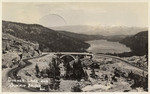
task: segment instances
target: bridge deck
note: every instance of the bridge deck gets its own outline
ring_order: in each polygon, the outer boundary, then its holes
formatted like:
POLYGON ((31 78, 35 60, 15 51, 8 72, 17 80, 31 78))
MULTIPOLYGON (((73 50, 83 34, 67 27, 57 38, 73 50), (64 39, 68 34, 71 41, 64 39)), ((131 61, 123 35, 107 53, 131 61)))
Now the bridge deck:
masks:
POLYGON ((54 54, 58 54, 71 55, 94 55, 92 53, 82 52, 59 52, 54 54))

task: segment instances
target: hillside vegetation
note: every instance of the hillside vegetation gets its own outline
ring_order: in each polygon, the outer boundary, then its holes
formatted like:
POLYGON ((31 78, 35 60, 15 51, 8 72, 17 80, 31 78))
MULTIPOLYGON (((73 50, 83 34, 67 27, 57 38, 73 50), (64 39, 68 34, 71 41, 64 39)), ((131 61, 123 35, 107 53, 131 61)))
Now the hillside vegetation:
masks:
POLYGON ((73 38, 76 38, 83 41, 96 40, 104 39, 104 36, 100 35, 89 35, 76 33, 64 31, 59 31, 59 33, 60 33, 73 38))
POLYGON ((17 23, 13 22, 3 21, 2 24, 2 31, 3 33, 7 33, 21 39, 35 43, 39 43, 39 49, 42 51, 78 51, 76 52, 84 51, 90 46, 89 44, 76 38, 74 38, 53 30, 42 26, 41 25, 33 24, 29 24, 17 23))
POLYGON ((25 41, 39 44, 39 50, 43 51, 44 52, 55 52, 59 51, 68 52, 85 52, 86 50, 90 45, 84 41, 97 40, 102 39, 110 41, 116 41, 122 43, 131 48, 132 52, 132 54, 137 55, 145 55, 147 52, 148 46, 148 31, 140 32, 134 35, 113 35, 109 36, 97 35, 92 35, 82 34, 65 31, 56 31, 42 26, 37 24, 29 24, 17 23, 13 22, 3 21, 2 24, 2 29, 3 33, 9 34, 13 36, 24 40, 25 41))
POLYGON ((102 40, 101 39, 115 42, 118 42, 128 36, 129 35, 113 35, 109 36, 97 35, 91 35, 85 34, 75 33, 67 31, 58 31, 61 33, 67 36, 78 39, 84 41, 98 40, 102 40))
POLYGON ((148 31, 142 31, 144 32, 140 32, 132 36, 124 38, 124 39, 119 42, 122 43, 131 48, 132 52, 134 53, 132 54, 139 55, 143 55, 148 54, 148 31))

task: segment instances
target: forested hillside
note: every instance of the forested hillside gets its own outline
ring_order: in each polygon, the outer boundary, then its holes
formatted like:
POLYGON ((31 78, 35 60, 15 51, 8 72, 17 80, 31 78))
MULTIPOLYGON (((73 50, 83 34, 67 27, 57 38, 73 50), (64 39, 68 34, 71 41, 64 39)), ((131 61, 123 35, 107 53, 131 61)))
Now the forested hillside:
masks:
POLYGON ((136 55, 144 55, 148 53, 148 31, 142 31, 144 32, 140 32, 132 36, 124 38, 124 39, 119 42, 122 43, 131 48, 132 52, 136 55))
POLYGON ((119 35, 110 36, 94 35, 89 35, 76 33, 64 31, 56 31, 42 26, 37 24, 29 24, 17 23, 13 22, 3 21, 2 24, 2 29, 3 33, 9 34, 16 37, 25 40, 23 41, 28 41, 39 44, 39 49, 46 52, 49 51, 55 52, 60 51, 67 51, 72 52, 70 51, 77 52, 86 51, 86 50, 90 45, 84 41, 104 39, 111 41, 118 41, 121 43, 122 43, 131 48, 132 52, 136 55, 143 55, 147 53, 148 46, 148 31, 141 32, 137 34, 131 36, 119 35))
POLYGON ((100 35, 89 35, 83 34, 75 33, 64 31, 58 31, 61 33, 67 36, 78 39, 84 41, 95 40, 104 39, 104 36, 100 35))
POLYGON ((81 51, 85 51, 90 45, 87 43, 85 43, 85 42, 75 38, 68 36, 66 36, 66 35, 51 29, 44 27, 40 25, 34 24, 29 24, 17 23, 13 22, 3 21, 2 24, 2 31, 3 33, 7 33, 21 39, 35 43, 39 43, 39 49, 42 51, 79 51, 77 52, 81 51))

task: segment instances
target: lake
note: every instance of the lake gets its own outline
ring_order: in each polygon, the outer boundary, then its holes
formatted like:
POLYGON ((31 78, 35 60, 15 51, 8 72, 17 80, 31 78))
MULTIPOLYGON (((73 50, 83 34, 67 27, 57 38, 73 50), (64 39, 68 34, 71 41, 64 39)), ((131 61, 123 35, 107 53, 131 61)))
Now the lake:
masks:
POLYGON ((131 51, 129 47, 125 46, 125 45, 118 42, 113 42, 105 40, 95 40, 91 41, 85 41, 91 45, 87 50, 87 51, 95 53, 117 53, 130 52, 131 51))

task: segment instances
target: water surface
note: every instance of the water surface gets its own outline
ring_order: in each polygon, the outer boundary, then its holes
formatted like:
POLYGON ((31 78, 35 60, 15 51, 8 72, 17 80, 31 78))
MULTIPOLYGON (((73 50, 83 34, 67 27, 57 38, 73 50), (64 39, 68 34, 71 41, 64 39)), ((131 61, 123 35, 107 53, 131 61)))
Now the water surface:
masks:
POLYGON ((130 52, 131 51, 130 48, 125 46, 125 45, 118 42, 113 42, 105 40, 94 40, 90 41, 85 41, 91 45, 87 50, 87 51, 95 53, 117 53, 130 52))

